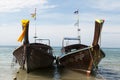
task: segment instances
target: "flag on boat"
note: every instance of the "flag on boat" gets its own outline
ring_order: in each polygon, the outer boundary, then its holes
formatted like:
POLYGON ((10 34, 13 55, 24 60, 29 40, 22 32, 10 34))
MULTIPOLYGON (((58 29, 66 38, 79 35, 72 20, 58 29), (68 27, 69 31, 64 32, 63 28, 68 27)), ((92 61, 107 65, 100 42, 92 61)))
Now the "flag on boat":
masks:
POLYGON ((31 13, 31 17, 35 19, 33 20, 36 20, 36 9, 35 7, 35 12, 33 13, 31 13))
POLYGON ((75 26, 79 26, 79 21, 78 19, 74 25, 75 26))
POLYGON ((79 12, 77 9, 74 13, 74 14, 78 14, 79 12))

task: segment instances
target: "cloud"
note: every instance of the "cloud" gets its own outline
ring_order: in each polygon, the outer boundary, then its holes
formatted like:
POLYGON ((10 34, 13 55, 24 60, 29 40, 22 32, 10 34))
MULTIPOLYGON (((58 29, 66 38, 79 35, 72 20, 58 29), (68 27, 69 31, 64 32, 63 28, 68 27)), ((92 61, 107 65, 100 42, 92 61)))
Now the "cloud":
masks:
POLYGON ((0 12, 13 12, 20 11, 22 9, 27 8, 31 8, 31 7, 39 5, 40 6, 43 8, 43 7, 48 8, 53 8, 56 6, 52 5, 44 5, 48 3, 48 1, 46 0, 9 0, 11 1, 7 0, 0 0, 0 12))
POLYGON ((120 7, 119 3, 120 5, 120 1, 116 0, 100 0, 96 1, 94 0, 90 0, 90 3, 93 5, 89 5, 90 7, 102 10, 106 10, 109 11, 114 10, 118 10, 120 7))

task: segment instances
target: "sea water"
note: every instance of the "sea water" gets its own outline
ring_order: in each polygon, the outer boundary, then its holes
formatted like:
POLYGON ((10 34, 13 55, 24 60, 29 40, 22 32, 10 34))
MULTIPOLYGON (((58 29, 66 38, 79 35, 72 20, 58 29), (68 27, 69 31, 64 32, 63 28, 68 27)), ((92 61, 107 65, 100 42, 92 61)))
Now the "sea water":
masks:
MULTIPOLYGON (((55 64, 54 63, 54 67, 46 69, 38 70, 32 72, 31 71, 28 75, 25 70, 20 69, 19 65, 15 63, 15 59, 13 55, 13 50, 14 52, 15 48, 17 48, 16 46, 1 46, 0 49, 0 80, 14 80, 16 78, 18 80, 120 80, 120 48, 103 48, 101 49, 105 52, 106 56, 100 63, 99 66, 97 73, 97 75, 93 76, 87 76, 84 74, 67 69, 61 68, 57 68, 55 64)), ((60 48, 61 47, 53 47, 54 56, 56 56, 56 57, 60 55, 61 55, 60 48)))
POLYGON ((120 80, 120 48, 104 48, 103 50, 106 54, 106 56, 101 62, 99 65, 99 74, 100 74, 107 80, 120 80))

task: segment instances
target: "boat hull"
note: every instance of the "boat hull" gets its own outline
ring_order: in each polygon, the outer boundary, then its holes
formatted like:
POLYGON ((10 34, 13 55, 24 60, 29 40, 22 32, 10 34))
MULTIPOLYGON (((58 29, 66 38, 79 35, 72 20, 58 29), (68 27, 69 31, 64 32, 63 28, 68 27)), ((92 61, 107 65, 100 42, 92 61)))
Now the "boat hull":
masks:
POLYGON ((16 58, 20 66, 25 68, 27 71, 28 72, 29 72, 36 69, 40 68, 51 67, 53 64, 54 58, 51 51, 52 48, 42 44, 32 43, 34 44, 31 44, 24 46, 23 45, 16 49, 13 53, 13 54, 16 58), (25 51, 26 48, 27 54, 23 51, 25 51))
MULTIPOLYGON (((96 46, 92 48, 85 45, 80 45, 82 44, 76 46, 77 50, 71 51, 67 53, 60 57, 59 58, 60 65, 61 65, 65 67, 69 68, 73 70, 77 70, 78 72, 78 70, 84 72, 89 72, 89 73, 95 68, 96 68, 101 60, 105 55, 101 49, 100 50, 99 46, 96 46), (80 49, 78 49, 79 46, 80 49)), ((70 46, 69 47, 69 51, 71 46, 72 49, 74 47, 75 49, 75 45, 73 46, 74 45, 70 46)), ((68 49, 68 47, 64 47, 67 49, 68 49)))

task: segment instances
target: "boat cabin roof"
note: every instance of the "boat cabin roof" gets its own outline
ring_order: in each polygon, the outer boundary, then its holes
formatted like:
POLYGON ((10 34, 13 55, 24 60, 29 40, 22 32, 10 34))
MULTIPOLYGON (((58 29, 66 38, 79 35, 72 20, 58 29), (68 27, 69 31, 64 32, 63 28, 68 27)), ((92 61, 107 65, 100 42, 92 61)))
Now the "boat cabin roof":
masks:
POLYGON ((79 38, 75 38, 65 37, 64 40, 81 40, 79 38))

